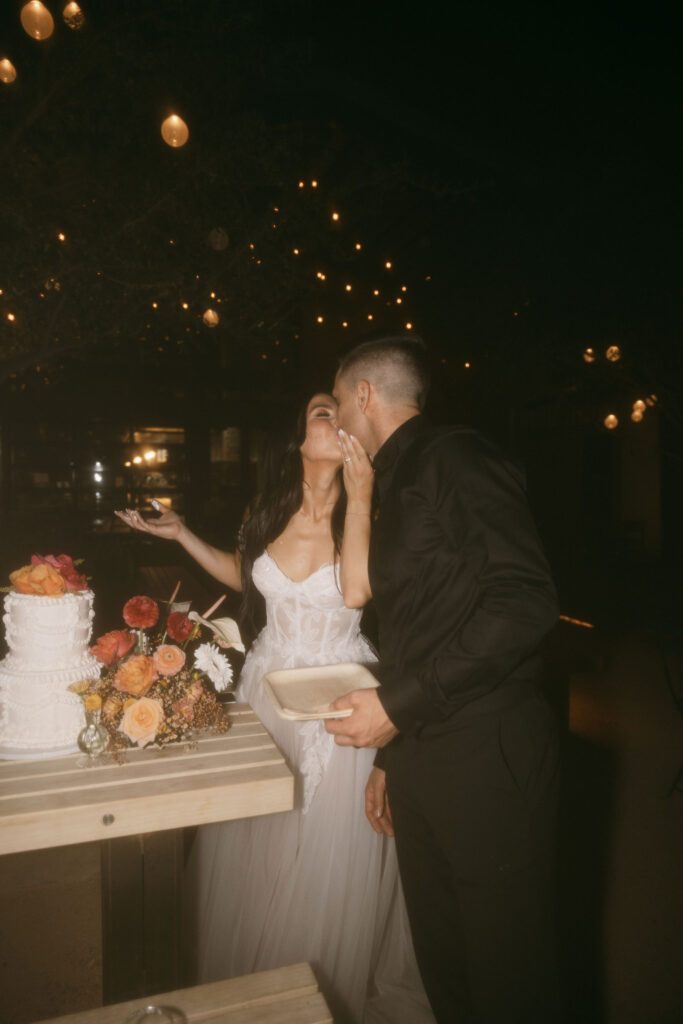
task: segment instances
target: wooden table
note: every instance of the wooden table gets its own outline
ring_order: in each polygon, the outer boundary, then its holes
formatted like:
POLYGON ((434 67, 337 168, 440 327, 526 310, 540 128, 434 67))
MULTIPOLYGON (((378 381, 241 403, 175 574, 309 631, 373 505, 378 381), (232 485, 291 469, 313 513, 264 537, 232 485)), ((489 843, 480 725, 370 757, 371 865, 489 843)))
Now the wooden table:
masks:
POLYGON ((293 806, 294 779, 277 747, 248 704, 228 705, 231 728, 226 734, 154 750, 126 750, 126 764, 110 763, 84 768, 77 766, 81 754, 46 760, 0 762, 0 854, 95 841, 101 842, 103 917, 103 987, 105 1004, 177 987, 187 980, 182 968, 180 895, 184 863, 184 827, 291 810, 293 806))
MULTIPOLYGON (((166 1007, 181 1011, 188 1024, 309 1024, 333 1024, 333 1020, 310 966, 306 962, 255 974, 161 994, 148 1001, 159 1007, 166 1007)), ((145 1001, 136 1000, 51 1019, 39 1024, 123 1024, 129 1014, 146 1006, 145 1001)))

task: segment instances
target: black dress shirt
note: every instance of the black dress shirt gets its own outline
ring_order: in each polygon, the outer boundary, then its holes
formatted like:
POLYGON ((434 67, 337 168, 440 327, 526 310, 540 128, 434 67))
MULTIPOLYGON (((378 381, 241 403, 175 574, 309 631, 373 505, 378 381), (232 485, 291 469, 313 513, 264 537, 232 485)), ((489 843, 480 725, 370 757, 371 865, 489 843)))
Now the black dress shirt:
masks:
POLYGON ((554 586, 525 497, 523 475, 494 445, 469 427, 435 427, 420 415, 399 426, 374 457, 378 509, 372 532, 369 561, 370 580, 379 619, 380 699, 393 724, 403 733, 443 731, 465 706, 477 701, 485 709, 487 696, 513 682, 533 679, 538 673, 537 645, 557 620, 558 610, 554 586))

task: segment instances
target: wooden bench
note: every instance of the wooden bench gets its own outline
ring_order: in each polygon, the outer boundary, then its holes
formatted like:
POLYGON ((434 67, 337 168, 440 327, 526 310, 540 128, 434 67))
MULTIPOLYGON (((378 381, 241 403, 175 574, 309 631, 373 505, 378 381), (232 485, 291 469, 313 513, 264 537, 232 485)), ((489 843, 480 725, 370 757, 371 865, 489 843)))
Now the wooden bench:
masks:
POLYGON ((138 999, 50 1019, 39 1024, 123 1024, 130 1013, 147 1005, 172 1008, 182 1011, 188 1024, 301 1024, 333 1024, 332 1017, 309 964, 301 963, 268 971, 160 994, 144 999, 138 999))

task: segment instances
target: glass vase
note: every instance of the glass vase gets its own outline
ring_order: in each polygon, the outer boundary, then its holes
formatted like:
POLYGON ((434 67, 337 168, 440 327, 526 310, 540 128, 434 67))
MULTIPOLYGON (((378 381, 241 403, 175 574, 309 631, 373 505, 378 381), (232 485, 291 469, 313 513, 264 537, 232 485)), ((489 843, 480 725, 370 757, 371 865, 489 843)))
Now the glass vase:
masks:
POLYGON ((88 756, 78 761, 79 766, 89 766, 104 760, 101 756, 108 744, 109 738, 108 732, 101 722, 101 709, 85 710, 86 724, 77 737, 78 747, 88 756))

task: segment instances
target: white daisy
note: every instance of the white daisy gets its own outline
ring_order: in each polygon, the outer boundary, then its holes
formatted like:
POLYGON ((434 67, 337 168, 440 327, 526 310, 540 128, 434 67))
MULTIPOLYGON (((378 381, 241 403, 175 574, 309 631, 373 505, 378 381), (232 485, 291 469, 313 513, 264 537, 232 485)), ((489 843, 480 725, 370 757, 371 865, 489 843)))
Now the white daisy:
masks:
POLYGON ((214 644, 206 643, 198 647, 195 653, 194 660, 195 667, 207 675, 218 691, 226 690, 233 679, 233 671, 230 662, 222 655, 214 644))

